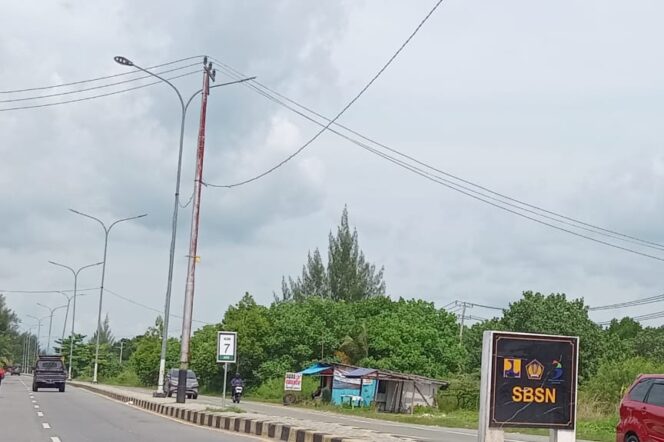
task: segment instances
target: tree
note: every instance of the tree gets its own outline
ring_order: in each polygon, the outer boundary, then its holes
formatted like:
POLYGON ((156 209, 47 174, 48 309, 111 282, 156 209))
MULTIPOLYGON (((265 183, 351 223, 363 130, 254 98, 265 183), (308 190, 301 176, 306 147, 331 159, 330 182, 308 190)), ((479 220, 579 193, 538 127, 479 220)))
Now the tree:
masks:
POLYGON ((18 326, 19 322, 17 315, 10 309, 6 306, 6 302, 4 296, 0 294, 0 357, 5 358, 9 361, 20 360, 21 354, 21 348, 19 338, 18 326))
POLYGON ((567 300, 566 294, 551 294, 547 296, 540 293, 534 293, 528 290, 519 301, 510 304, 509 308, 505 310, 500 323, 504 330, 522 332, 576 336, 580 337, 579 352, 580 357, 579 372, 581 377, 588 376, 596 372, 599 362, 610 348, 607 346, 603 330, 593 321, 588 317, 588 307, 584 305, 583 299, 567 300))
POLYGON ((330 231, 329 238, 327 269, 325 268, 319 250, 315 249, 313 254, 309 251, 307 264, 303 266, 302 276, 295 280, 282 278, 282 300, 292 300, 299 301, 307 297, 316 296, 336 300, 357 301, 375 296, 381 296, 385 294, 385 283, 383 279, 384 268, 377 270, 375 265, 368 263, 359 246, 358 232, 355 228, 352 232, 349 225, 347 207, 345 207, 335 236, 330 231))
MULTIPOLYGON (((150 386, 156 385, 159 377, 159 369, 161 354, 161 341, 160 330, 163 325, 162 317, 157 317, 154 327, 150 327, 144 335, 135 339, 135 348, 129 359, 129 365, 135 372, 139 380, 143 385, 150 386)), ((178 367, 180 347, 180 343, 177 339, 169 338, 167 342, 166 363, 166 369, 178 367)))
MULTIPOLYGON (((99 341, 100 345, 103 344, 107 344, 111 346, 114 344, 115 340, 110 327, 110 321, 107 313, 101 327, 101 332, 99 337, 99 341)), ((96 330, 92 337, 90 342, 96 343, 97 339, 97 332, 96 330)))

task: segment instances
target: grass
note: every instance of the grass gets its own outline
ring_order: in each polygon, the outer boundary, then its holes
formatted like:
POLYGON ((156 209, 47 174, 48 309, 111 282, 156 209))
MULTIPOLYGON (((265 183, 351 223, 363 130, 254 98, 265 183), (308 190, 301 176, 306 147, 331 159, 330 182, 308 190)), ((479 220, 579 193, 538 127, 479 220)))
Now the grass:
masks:
MULTIPOLYGON (((476 411, 459 410, 447 412, 441 412, 434 410, 421 411, 412 415, 405 414, 380 413, 368 408, 353 408, 327 405, 314 405, 306 402, 296 405, 305 408, 314 408, 318 410, 336 412, 342 414, 413 424, 436 426, 454 428, 477 429, 479 417, 476 411)), ((580 415, 577 424, 577 438, 586 440, 602 442, 615 442, 615 428, 617 421, 617 417, 585 417, 580 415)), ((509 429, 508 432, 538 435, 548 435, 548 430, 528 429, 509 429)))

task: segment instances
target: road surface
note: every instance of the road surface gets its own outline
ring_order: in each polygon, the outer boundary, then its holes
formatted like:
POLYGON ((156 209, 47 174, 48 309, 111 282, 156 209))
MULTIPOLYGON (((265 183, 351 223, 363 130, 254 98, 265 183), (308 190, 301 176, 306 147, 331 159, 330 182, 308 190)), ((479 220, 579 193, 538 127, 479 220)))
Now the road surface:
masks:
MULTIPOLYGON (((277 404, 269 404, 242 400, 240 408, 248 412, 260 413, 265 415, 290 417, 307 421, 333 423, 411 438, 424 442, 477 442, 477 430, 455 429, 431 426, 411 424, 345 415, 331 412, 325 412, 295 407, 288 407, 277 404)), ((506 434, 505 442, 548 442, 549 438, 545 437, 517 434, 506 434)), ((200 395, 195 401, 213 407, 221 407, 222 402, 220 397, 200 395)), ((143 388, 125 387, 116 387, 128 391, 133 391, 150 394, 153 390, 143 388)), ((229 398, 225 404, 233 405, 229 398)))
POLYGON ((82 389, 69 387, 64 393, 49 389, 33 393, 30 388, 32 378, 25 376, 6 376, 0 387, 0 440, 10 442, 179 442, 187 441, 206 442, 256 442, 257 438, 197 427, 152 414, 100 396, 82 389))

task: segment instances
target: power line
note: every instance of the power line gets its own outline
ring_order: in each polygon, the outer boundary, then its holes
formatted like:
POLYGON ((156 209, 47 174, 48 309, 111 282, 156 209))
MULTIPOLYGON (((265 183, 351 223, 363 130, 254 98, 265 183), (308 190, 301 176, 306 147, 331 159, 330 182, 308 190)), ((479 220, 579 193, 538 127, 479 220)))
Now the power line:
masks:
MULTIPOLYGON (((162 83, 162 80, 157 81, 134 87, 103 94, 94 95, 94 96, 70 100, 52 103, 51 103, 5 108, 0 110, 0 112, 4 112, 18 110, 33 109, 80 102, 106 97, 140 89, 162 83)), ((167 78, 169 80, 177 79, 189 76, 201 72, 198 70, 188 72, 180 75, 167 78)))
POLYGON ((179 198, 178 196, 178 205, 183 209, 189 206, 191 203, 193 199, 195 191, 192 191, 192 193, 188 200, 186 204, 182 205, 179 198))
MULTIPOLYGON (((365 140, 401 156, 427 168, 500 197, 527 207, 519 206, 441 177, 436 177, 445 182, 481 196, 531 214, 579 229, 643 247, 651 248, 660 251, 664 251, 664 245, 638 238, 578 220, 522 201, 495 191, 436 168, 399 151, 369 138, 338 123, 334 124, 365 140), (546 215, 550 214, 562 219, 546 215), (535 209, 544 213, 538 213, 535 209)), ((268 91, 326 121, 331 120, 313 110, 293 100, 278 93, 256 81, 253 82, 265 90, 260 89, 252 84, 245 85, 264 97, 286 108, 319 126, 324 126, 322 123, 287 104, 264 90, 268 91)), ((329 131, 367 150, 367 145, 332 128, 328 128, 329 131)), ((242 73, 215 59, 219 64, 221 69, 226 71, 229 75, 237 77, 242 73)))
MULTIPOLYGON (((438 176, 427 171, 398 159, 326 126, 328 130, 348 140, 373 154, 378 156, 394 164, 431 181, 467 196, 520 217, 581 238, 613 248, 664 262, 664 258, 635 250, 592 237, 542 220, 525 214, 520 211, 533 214, 533 215, 576 228, 588 231, 588 229, 571 224, 563 220, 559 220, 533 211, 499 199, 438 176), (516 209, 512 211, 509 207, 516 209)), ((281 104, 317 124, 323 125, 314 119, 296 110, 274 97, 267 97, 281 104)), ((203 183, 212 187, 229 187, 209 184, 203 183)), ((604 234, 600 232, 590 231, 597 234, 604 234)), ((649 247, 648 245, 640 244, 640 246, 649 247)))
MULTIPOLYGON (((118 298, 135 305, 154 312, 161 314, 162 310, 146 305, 127 297, 121 295, 106 288, 104 288, 104 291, 118 298)), ((206 325, 213 325, 214 323, 198 320, 194 320, 192 321, 206 325)), ((183 317, 177 315, 171 314, 170 317, 180 319, 183 317)))
POLYGON ((269 169, 251 178, 236 183, 223 185, 205 184, 211 187, 232 188, 244 185, 260 179, 280 168, 298 155, 318 138, 357 101, 372 85, 392 63, 402 51, 409 43, 438 8, 442 4, 443 0, 438 0, 433 7, 417 26, 415 29, 383 66, 349 103, 322 129, 318 132, 302 146, 293 153, 277 164, 269 169))
POLYGON ((630 301, 627 301, 620 303, 605 305, 593 307, 589 307, 589 311, 593 311, 610 310, 643 305, 664 301, 664 294, 660 294, 662 295, 658 295, 646 298, 638 299, 630 301))
MULTIPOLYGON (((130 83, 153 77, 151 74, 130 79, 81 89, 70 91, 35 96, 1 100, 0 103, 4 103, 19 102, 42 99, 69 95, 117 86, 118 85, 130 83)), ((155 73, 158 75, 162 75, 190 68, 199 65, 199 63, 195 63, 155 73)))
MULTIPOLYGON (((103 80, 136 74, 136 72, 124 72, 116 74, 78 81, 47 86, 2 91, 0 91, 0 94, 9 94, 26 92, 44 90, 65 87, 82 84, 103 80)), ((153 69, 171 65, 187 61, 204 57, 203 55, 196 55, 198 56, 187 57, 169 62, 147 67, 146 69, 153 69)))
MULTIPOLYGON (((6 294, 4 293, 15 294, 47 294, 65 292, 69 293, 74 291, 73 289, 61 290, 4 290, 0 289, 0 294, 6 294)), ((77 292, 90 291, 95 290, 99 290, 99 287, 95 287, 93 288, 77 289, 77 292)))

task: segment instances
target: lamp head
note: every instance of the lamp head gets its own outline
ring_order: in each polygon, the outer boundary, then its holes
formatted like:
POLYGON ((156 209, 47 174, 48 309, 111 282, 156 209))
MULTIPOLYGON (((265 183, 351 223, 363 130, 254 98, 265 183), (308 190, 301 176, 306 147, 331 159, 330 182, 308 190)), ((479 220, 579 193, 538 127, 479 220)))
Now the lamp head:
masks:
POLYGON ((114 59, 116 63, 127 66, 134 66, 133 62, 126 58, 122 56, 115 56, 114 59))

